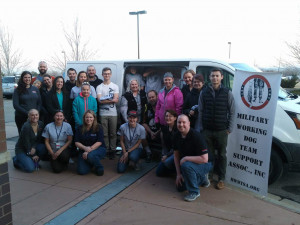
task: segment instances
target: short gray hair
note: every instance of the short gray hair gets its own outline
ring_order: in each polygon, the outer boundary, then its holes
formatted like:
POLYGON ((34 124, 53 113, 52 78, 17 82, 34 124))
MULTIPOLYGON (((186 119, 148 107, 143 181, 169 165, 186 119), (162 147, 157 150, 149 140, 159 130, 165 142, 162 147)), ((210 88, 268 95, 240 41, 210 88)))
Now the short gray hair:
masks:
POLYGON ((90 65, 87 67, 87 72, 89 68, 92 67, 96 70, 95 67, 96 66, 90 65))
POLYGON ((45 61, 41 61, 38 63, 38 67, 42 64, 46 64, 47 67, 47 63, 45 61))

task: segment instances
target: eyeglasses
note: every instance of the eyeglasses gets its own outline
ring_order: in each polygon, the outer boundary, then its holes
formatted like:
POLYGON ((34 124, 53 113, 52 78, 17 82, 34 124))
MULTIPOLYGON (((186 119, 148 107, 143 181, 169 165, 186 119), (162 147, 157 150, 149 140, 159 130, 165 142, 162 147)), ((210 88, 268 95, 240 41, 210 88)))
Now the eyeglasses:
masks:
POLYGON ((101 75, 110 75, 112 73, 104 73, 101 75))
POLYGON ((83 82, 82 85, 86 85, 90 86, 90 83, 88 82, 83 82))

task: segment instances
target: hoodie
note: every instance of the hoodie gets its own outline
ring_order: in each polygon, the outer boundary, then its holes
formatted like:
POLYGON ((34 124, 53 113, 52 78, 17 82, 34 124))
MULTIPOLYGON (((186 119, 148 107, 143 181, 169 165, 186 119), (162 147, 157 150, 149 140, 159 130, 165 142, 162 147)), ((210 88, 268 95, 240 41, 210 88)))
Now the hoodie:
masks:
POLYGON ((165 88, 164 88, 159 91, 157 103, 156 107, 155 120, 156 123, 160 123, 162 125, 166 125, 166 123, 164 117, 165 112, 167 109, 171 109, 175 111, 179 116, 181 113, 183 102, 183 95, 179 88, 177 87, 173 84, 173 86, 169 92, 168 92, 165 97, 165 88))
POLYGON ((83 119, 83 115, 88 109, 93 110, 97 115, 97 102, 95 98, 89 95, 88 97, 83 97, 82 94, 81 92, 78 97, 77 96, 73 102, 73 114, 75 122, 75 128, 80 127, 78 126, 82 125, 83 119))

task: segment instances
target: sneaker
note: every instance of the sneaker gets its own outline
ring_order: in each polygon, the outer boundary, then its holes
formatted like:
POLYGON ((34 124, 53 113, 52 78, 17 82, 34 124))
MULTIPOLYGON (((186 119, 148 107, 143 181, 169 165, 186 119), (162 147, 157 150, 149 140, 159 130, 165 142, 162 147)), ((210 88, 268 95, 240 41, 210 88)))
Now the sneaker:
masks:
POLYGON ((209 179, 208 178, 208 174, 206 174, 205 177, 205 179, 201 186, 204 187, 208 188, 210 185, 211 184, 209 179))
POLYGON ((224 181, 221 180, 217 183, 216 188, 216 189, 220 190, 224 188, 225 186, 224 181))
POLYGON ((184 197, 184 200, 190 202, 196 200, 200 195, 200 193, 196 193, 192 192, 193 193, 190 193, 184 197))

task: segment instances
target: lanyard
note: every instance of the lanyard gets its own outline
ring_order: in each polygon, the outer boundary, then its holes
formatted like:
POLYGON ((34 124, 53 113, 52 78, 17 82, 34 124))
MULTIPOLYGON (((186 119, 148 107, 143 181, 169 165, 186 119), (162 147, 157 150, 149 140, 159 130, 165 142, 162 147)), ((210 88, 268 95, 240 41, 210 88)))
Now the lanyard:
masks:
POLYGON ((131 131, 130 125, 129 127, 129 141, 130 147, 132 145, 132 141, 134 137, 134 135, 136 131, 136 127, 135 127, 132 137, 131 134, 130 129, 131 131))
POLYGON ((60 136, 63 126, 63 122, 59 133, 58 135, 56 126, 55 124, 55 128, 57 136, 57 143, 60 136))

